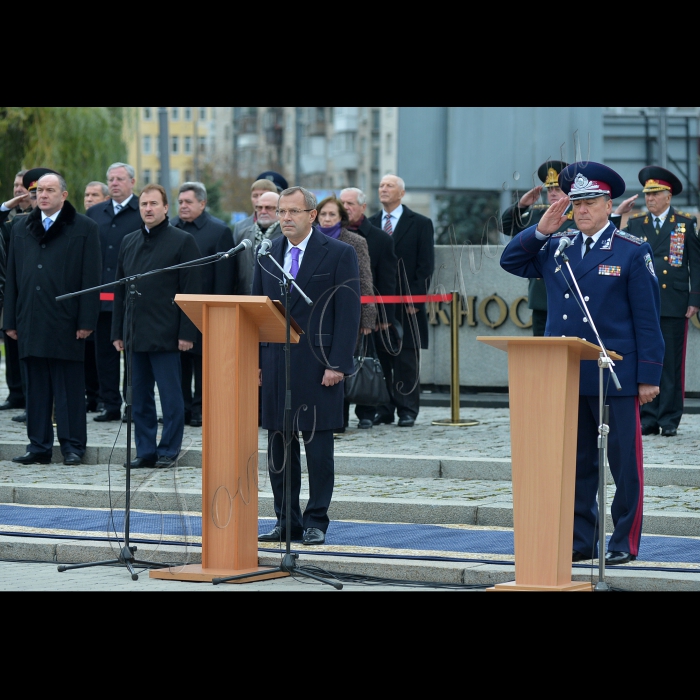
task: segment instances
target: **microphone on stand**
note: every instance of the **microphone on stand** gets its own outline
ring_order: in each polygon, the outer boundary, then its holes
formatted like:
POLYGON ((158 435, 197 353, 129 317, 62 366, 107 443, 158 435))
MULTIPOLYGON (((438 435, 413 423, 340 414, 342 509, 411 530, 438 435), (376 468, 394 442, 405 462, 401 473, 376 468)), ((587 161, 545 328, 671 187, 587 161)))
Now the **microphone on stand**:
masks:
POLYGON ((259 258, 270 254, 270 250, 272 246, 272 241, 269 239, 265 239, 260 246, 258 250, 257 257, 259 258))
POLYGON ((572 241, 567 237, 563 237, 560 242, 556 252, 555 251, 554 258, 557 258, 568 246, 572 245, 572 241))
POLYGON ((222 255, 223 258, 227 258, 237 254, 241 251, 247 249, 251 249, 252 245, 251 241, 245 238, 239 245, 231 249, 222 255))

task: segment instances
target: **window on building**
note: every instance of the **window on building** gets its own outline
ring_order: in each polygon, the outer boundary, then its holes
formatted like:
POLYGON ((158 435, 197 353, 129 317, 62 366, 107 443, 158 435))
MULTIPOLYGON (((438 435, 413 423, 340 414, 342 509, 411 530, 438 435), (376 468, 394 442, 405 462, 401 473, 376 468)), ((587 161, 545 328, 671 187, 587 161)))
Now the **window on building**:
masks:
POLYGON ((172 121, 176 121, 179 120, 179 107, 171 107, 171 117, 172 121))
POLYGON ((150 169, 144 169, 142 173, 142 179, 144 184, 149 184, 151 183, 152 173, 150 169))
POLYGON ((152 135, 143 135, 143 153, 148 155, 152 153, 152 135))
POLYGON ((190 182, 193 180, 192 175, 192 171, 190 170, 185 170, 184 179, 185 182, 190 182))
POLYGON ((192 152, 192 137, 190 136, 185 136, 184 138, 184 142, 183 146, 185 155, 186 154, 191 154, 192 152))
POLYGON ((185 121, 192 121, 192 108, 190 107, 184 107, 183 110, 183 117, 185 121))
POLYGON ((380 131, 380 112, 377 108, 372 111, 372 127, 373 131, 380 131))
POLYGON ((386 154, 391 157, 393 150, 393 143, 392 134, 386 134, 386 154))
POLYGON ((199 153, 205 153, 206 151, 206 137, 204 136, 199 136, 198 139, 198 143, 199 153))
POLYGON ((206 107, 199 107, 199 119, 201 120, 205 120, 206 118, 206 107))
POLYGON ((143 110, 143 120, 148 121, 152 120, 153 116, 153 111, 151 107, 144 107, 143 110))
POLYGON ((171 137, 171 153, 174 155, 179 153, 179 136, 176 135, 171 137))
POLYGON ((372 149, 372 169, 379 169, 380 159, 380 151, 379 147, 375 146, 372 149))

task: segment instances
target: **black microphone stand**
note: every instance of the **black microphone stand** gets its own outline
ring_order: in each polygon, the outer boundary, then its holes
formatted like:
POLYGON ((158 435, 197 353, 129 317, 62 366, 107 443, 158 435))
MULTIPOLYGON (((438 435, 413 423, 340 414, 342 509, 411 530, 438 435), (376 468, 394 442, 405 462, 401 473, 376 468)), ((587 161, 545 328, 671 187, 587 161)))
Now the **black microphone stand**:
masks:
MULTIPOLYGON (((291 325, 290 302, 290 286, 294 286, 310 307, 313 303, 297 284, 292 276, 270 255, 269 249, 260 256, 268 257, 282 273, 283 277, 280 281, 281 290, 284 297, 286 333, 285 340, 285 403, 283 421, 284 447, 284 462, 282 467, 284 471, 284 489, 286 529, 285 553, 278 567, 267 570, 266 574, 279 572, 294 575, 304 576, 332 586, 338 590, 344 588, 340 582, 322 578, 299 566, 297 562, 299 554, 291 552, 291 453, 292 445, 291 380, 291 348, 290 329, 291 325)), ((242 580, 259 576, 259 571, 235 576, 211 579, 214 585, 225 582, 242 580)))
MULTIPOLYGON (((571 267, 568 257, 564 248, 561 252, 562 260, 568 269, 589 323, 597 338, 601 351, 598 361, 599 373, 599 417, 598 438, 599 465, 598 502, 599 571, 598 580, 593 590, 599 592, 606 592, 612 590, 605 580, 605 547, 606 543, 605 534, 606 512, 606 475, 609 426, 609 406, 604 404, 604 369, 608 370, 617 390, 621 391, 621 386, 614 370, 614 363, 603 343, 585 301, 571 267)), ((561 263, 556 271, 561 271, 561 263)))
POLYGON ((138 575, 133 566, 143 566, 147 568, 164 568, 169 565, 135 559, 137 547, 130 544, 131 476, 132 426, 132 389, 134 312, 136 299, 140 294, 137 288, 137 283, 141 278, 165 272, 208 264, 234 255, 240 250, 251 246, 250 241, 245 241, 248 245, 192 261, 123 278, 114 282, 56 297, 56 301, 61 301, 86 294, 119 286, 128 286, 128 295, 125 299, 124 340, 124 349, 126 354, 125 371, 126 390, 125 395, 127 429, 126 438, 126 463, 124 533, 123 545, 116 559, 72 565, 58 565, 58 572, 64 572, 69 570, 119 564, 125 566, 134 581, 138 580, 138 575))

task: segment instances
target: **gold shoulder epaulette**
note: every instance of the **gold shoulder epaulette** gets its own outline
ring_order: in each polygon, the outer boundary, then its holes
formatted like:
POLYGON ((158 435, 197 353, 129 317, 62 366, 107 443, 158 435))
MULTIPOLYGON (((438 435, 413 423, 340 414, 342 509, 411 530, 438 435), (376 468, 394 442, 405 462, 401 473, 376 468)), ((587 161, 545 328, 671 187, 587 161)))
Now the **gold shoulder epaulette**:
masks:
POLYGON ((629 241, 637 245, 644 243, 644 239, 640 238, 629 233, 625 231, 615 230, 614 235, 629 241))
POLYGON ((677 210, 676 209, 675 214, 691 220, 696 218, 696 216, 690 213, 677 210))
POLYGON ((646 214, 645 212, 641 212, 630 216, 629 218, 632 219, 641 218, 639 217, 646 216, 646 214))
POLYGON ((530 208, 535 209, 548 209, 550 205, 546 204, 535 204, 530 208))

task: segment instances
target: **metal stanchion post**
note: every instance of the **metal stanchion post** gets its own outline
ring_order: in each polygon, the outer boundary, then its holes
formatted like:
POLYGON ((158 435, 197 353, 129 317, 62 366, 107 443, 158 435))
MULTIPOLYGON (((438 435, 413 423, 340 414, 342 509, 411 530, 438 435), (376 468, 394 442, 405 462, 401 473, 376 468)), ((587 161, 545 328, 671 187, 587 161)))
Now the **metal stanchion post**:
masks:
POLYGON ((460 296, 458 292, 452 292, 451 311, 451 418, 432 421, 433 425, 449 426, 456 427, 465 427, 478 425, 478 421, 468 419, 460 420, 460 392, 459 369, 459 323, 461 311, 461 307, 460 296))

